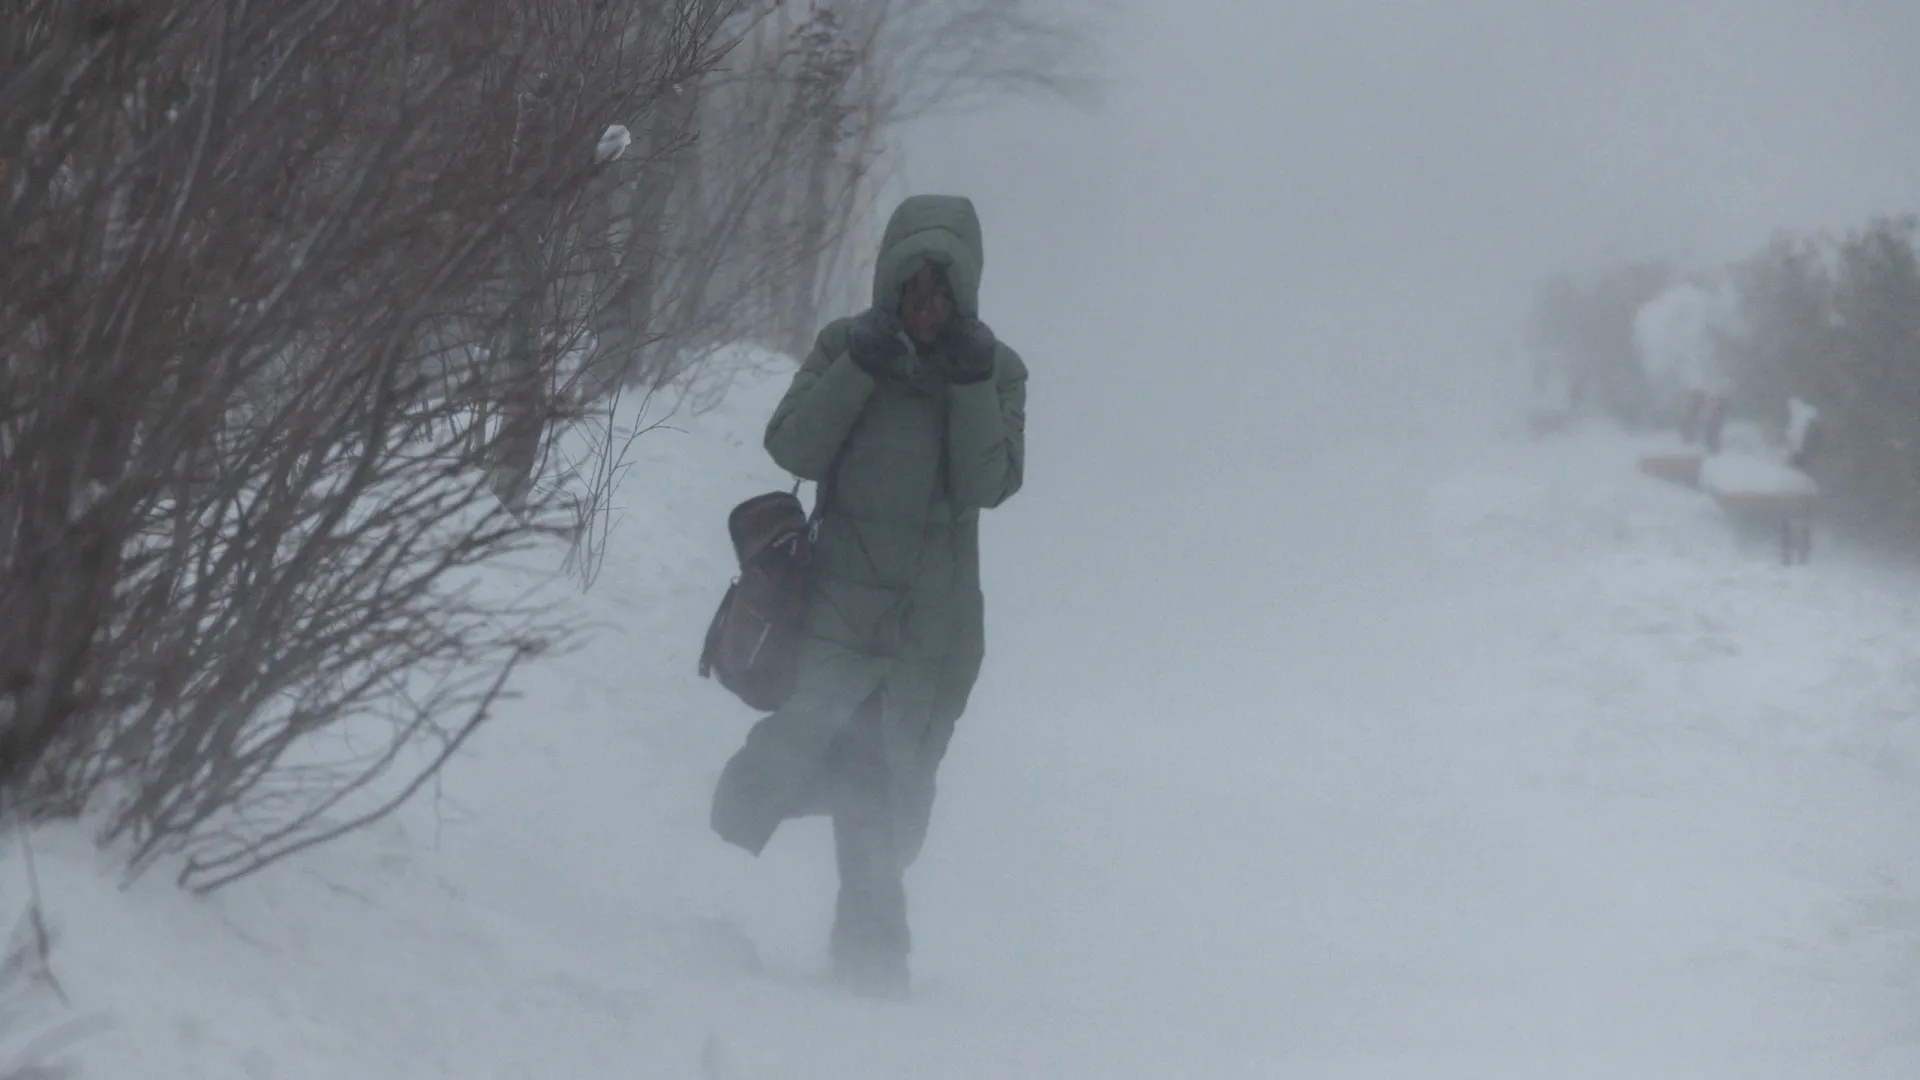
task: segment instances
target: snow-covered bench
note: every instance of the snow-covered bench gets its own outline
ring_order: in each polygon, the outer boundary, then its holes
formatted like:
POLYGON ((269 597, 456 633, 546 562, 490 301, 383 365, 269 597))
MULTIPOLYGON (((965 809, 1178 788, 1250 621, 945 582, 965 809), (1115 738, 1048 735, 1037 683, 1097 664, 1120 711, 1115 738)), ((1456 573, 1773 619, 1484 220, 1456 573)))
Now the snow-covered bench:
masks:
POLYGON ((1779 531, 1783 563, 1806 562, 1810 556, 1812 526, 1820 495, 1818 485, 1809 475, 1792 465, 1746 454, 1728 453, 1707 458, 1699 468, 1699 483, 1727 513, 1743 521, 1779 531))
POLYGON ((1638 468, 1644 474, 1689 488, 1699 486, 1701 469, 1708 455, 1702 447, 1690 444, 1677 438, 1668 437, 1649 443, 1642 448, 1638 460, 1638 468))

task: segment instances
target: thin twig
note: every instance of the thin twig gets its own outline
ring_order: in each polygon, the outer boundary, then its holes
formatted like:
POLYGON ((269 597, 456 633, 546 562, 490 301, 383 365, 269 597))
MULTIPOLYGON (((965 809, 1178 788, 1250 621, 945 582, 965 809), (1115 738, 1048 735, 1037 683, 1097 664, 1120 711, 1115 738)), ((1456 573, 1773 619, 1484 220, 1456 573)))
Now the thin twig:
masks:
POLYGON ((16 824, 19 831, 30 890, 30 903, 29 912, 40 969, 39 973, 64 1005, 71 1007, 71 1002, 53 970, 51 957, 52 939, 45 922, 43 897, 30 832, 24 823, 16 824))

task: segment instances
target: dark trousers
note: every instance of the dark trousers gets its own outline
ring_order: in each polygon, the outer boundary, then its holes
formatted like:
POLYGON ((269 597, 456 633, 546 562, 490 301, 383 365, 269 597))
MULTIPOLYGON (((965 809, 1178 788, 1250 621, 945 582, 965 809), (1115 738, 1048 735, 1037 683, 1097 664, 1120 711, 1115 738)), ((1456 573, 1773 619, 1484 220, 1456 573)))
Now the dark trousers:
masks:
POLYGON ((840 885, 830 946, 832 955, 840 959, 904 959, 910 949, 903 862, 899 849, 889 770, 884 747, 880 696, 877 691, 858 710, 834 746, 832 795, 830 804, 840 885))

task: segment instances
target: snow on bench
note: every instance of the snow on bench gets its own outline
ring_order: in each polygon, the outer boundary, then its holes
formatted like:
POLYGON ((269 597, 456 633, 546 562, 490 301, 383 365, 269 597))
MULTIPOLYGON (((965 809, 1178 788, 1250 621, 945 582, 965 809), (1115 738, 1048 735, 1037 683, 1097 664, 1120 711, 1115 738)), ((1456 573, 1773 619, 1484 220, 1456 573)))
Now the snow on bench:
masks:
POLYGON ((1699 470, 1700 485, 1717 498, 1763 502, 1770 500, 1786 502, 1797 505, 1817 498, 1819 491, 1816 482, 1805 473, 1787 464, 1743 454, 1721 454, 1704 459, 1699 470))
POLYGON ((1720 454, 1703 461, 1699 474, 1700 484, 1727 513, 1757 524, 1779 527, 1783 563, 1806 562, 1810 551, 1812 522, 1820 495, 1817 483, 1806 473, 1788 464, 1744 454, 1720 454))

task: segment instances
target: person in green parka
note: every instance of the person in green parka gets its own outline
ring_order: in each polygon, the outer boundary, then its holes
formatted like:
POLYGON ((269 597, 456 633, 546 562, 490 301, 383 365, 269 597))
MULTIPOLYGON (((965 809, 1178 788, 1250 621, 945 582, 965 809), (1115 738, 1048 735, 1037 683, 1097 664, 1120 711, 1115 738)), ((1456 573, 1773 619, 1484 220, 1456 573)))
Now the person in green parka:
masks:
POLYGON ((711 825, 724 840, 758 855, 784 820, 824 813, 832 816, 841 888, 829 945, 837 978, 858 994, 897 997, 907 994, 910 943, 903 878, 925 840, 935 793, 935 777, 983 662, 984 634, 978 555, 979 513, 1001 505, 1023 485, 1027 368, 978 316, 984 247, 976 209, 965 196, 919 195, 904 199, 889 219, 876 262, 871 309, 825 326, 769 421, 764 444, 776 464, 818 484, 820 507, 794 693, 782 708, 758 723, 722 771, 712 803, 711 825))

